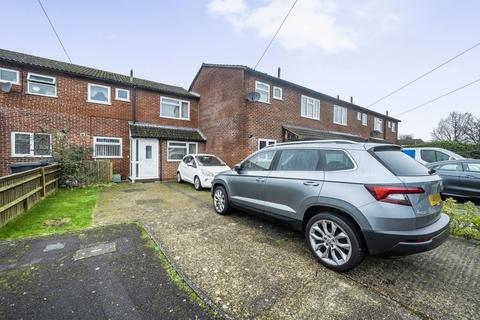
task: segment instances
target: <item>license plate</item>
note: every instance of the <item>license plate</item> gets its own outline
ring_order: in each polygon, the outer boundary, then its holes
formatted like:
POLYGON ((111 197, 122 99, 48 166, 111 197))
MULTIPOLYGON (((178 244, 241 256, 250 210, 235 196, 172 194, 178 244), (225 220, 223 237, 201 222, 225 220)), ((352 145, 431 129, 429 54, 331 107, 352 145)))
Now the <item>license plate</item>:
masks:
POLYGON ((433 194, 429 195, 429 201, 431 206, 433 207, 441 203, 441 199, 440 194, 436 193, 437 194, 433 194))

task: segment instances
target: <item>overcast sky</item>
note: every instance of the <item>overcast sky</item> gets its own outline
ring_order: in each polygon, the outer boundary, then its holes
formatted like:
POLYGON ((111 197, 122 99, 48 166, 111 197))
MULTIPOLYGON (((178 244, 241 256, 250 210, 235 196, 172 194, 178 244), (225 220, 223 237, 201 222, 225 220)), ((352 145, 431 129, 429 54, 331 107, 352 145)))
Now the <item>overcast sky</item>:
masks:
MULTIPOLYGON (((257 69, 275 75, 277 67, 281 66, 283 78, 333 96, 339 95, 347 101, 353 95, 355 103, 366 106, 384 95, 480 41, 480 1, 412 0, 397 1, 377 0, 299 0, 274 43, 257 69)), ((188 87, 202 62, 240 64, 253 67, 294 0, 230 0, 152 1, 86 0, 78 1, 42 0, 74 63, 126 74, 133 68, 136 76, 156 81, 188 87)), ((2 33, 0 47, 7 49, 65 61, 66 58, 36 0, 0 1, 2 33)), ((388 110, 392 116, 480 77, 480 46, 413 85, 371 108, 382 113, 388 110)), ((470 87, 416 111, 401 116, 400 133, 412 133, 417 137, 429 139, 432 128, 451 111, 469 111, 480 116, 478 97, 480 82, 470 87)))

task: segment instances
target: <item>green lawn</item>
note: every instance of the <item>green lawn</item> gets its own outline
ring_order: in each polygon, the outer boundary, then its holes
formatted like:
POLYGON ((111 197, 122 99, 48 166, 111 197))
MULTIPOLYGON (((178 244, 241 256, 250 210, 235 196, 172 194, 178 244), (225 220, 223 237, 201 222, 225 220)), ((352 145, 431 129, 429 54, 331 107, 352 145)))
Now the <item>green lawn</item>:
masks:
POLYGON ((59 233, 71 230, 76 230, 92 226, 94 209, 100 187, 85 187, 87 188, 67 189, 60 189, 54 194, 41 201, 28 211, 15 219, 0 229, 0 239, 15 239, 25 237, 59 233), (56 226, 49 226, 44 223, 49 223, 66 218, 67 223, 56 226))

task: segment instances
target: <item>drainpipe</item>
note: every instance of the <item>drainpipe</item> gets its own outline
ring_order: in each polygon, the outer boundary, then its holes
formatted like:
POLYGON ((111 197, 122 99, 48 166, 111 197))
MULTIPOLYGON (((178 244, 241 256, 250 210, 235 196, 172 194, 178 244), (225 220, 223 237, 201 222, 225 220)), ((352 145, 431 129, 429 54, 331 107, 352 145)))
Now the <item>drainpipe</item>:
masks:
POLYGON ((159 140, 159 158, 160 156, 159 163, 159 175, 160 181, 163 181, 163 162, 162 164, 163 158, 163 142, 160 138, 159 140))
MULTIPOLYGON (((386 118, 385 119, 383 125, 384 129, 383 132, 383 136, 384 140, 386 140, 387 124, 388 119, 386 118)), ((386 113, 387 118, 388 117, 389 113, 387 109, 386 113)))
POLYGON ((134 82, 133 71, 133 69, 131 69, 130 74, 130 80, 132 91, 132 121, 134 125, 136 122, 136 86, 134 82))

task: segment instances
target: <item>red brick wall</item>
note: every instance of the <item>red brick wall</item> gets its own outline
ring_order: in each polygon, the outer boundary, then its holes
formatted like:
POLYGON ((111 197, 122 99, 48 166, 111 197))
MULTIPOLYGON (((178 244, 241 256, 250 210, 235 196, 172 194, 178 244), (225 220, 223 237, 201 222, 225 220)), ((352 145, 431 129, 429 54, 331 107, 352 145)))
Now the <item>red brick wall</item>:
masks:
MULTIPOLYGON (((128 121, 132 119, 132 103, 115 100, 115 88, 129 89, 128 87, 79 78, 57 73, 2 65, 4 67, 20 71, 21 85, 13 85, 11 93, 0 93, 0 176, 11 173, 7 165, 16 162, 35 161, 39 159, 34 157, 11 157, 11 131, 34 132, 50 132, 56 130, 67 130, 71 140, 86 146, 93 147, 93 135, 105 136, 118 137, 123 138, 122 159, 110 159, 114 165, 114 172, 121 174, 124 179, 128 177, 130 161, 130 147, 128 121), (57 77, 57 97, 49 97, 27 94, 27 72, 33 72, 57 77), (88 83, 111 86, 111 105, 107 105, 87 102, 88 83)), ((174 95, 138 89, 136 93, 137 109, 137 121, 167 125, 198 128, 198 100, 179 97, 174 95), (177 98, 190 101, 190 121, 160 118, 160 96, 177 98)), ((165 177, 174 178, 175 175, 169 177, 167 172, 165 177)), ((132 89, 130 95, 131 100, 133 96, 132 89)))
POLYGON ((231 69, 203 68, 197 78, 192 88, 193 91, 201 94, 201 98, 199 104, 200 115, 199 116, 199 124, 202 131, 207 135, 206 152, 214 154, 220 157, 228 164, 232 166, 241 160, 247 153, 246 146, 248 138, 247 123, 247 114, 244 91, 244 72, 239 69, 231 69))

